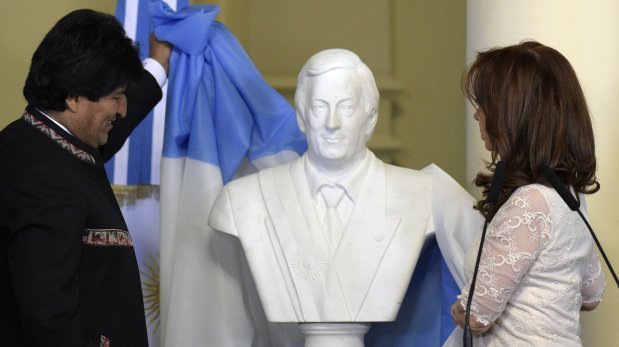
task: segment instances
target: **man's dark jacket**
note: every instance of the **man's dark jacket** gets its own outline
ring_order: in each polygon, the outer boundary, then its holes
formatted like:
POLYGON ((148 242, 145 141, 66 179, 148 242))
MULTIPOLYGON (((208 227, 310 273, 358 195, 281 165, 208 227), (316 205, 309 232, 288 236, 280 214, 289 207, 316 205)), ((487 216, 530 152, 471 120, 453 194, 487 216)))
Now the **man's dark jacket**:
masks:
POLYGON ((126 117, 116 121, 105 146, 94 149, 63 130, 30 105, 21 117, 0 132, 0 346, 127 346, 136 347, 148 345, 143 301, 138 267, 130 235, 106 175, 104 165, 122 145, 131 132, 161 98, 161 89, 149 73, 144 71, 144 77, 140 83, 127 91, 128 108, 126 117))

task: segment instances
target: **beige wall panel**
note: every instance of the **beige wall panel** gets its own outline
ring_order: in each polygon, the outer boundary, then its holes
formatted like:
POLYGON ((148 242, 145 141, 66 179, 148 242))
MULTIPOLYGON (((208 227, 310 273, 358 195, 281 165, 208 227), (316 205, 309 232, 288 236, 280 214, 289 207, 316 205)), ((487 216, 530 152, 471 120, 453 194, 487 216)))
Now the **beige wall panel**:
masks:
POLYGON ((84 8, 89 8, 113 14, 116 6, 116 0, 33 0, 29 1, 3 1, 0 16, 0 75, 2 79, 0 86, 0 105, 2 105, 2 111, 0 115, 0 129, 20 116, 26 105, 22 90, 30 65, 32 54, 44 36, 61 17, 73 10, 84 8))
POLYGON ((461 184, 465 186, 465 132, 464 99, 460 89, 460 78, 464 67, 466 27, 466 1, 400 0, 390 2, 394 5, 392 12, 393 54, 394 64, 393 75, 402 85, 402 91, 397 98, 394 126, 395 137, 402 142, 403 148, 397 158, 399 164, 406 167, 419 168, 435 162, 461 184))
POLYGON ((390 27, 390 0, 367 0, 363 1, 333 0, 298 1, 282 0, 249 0, 248 40, 246 48, 256 65, 260 67, 262 72, 267 75, 290 74, 296 75, 302 66, 309 57, 321 50, 331 48, 343 48, 351 50, 358 54, 377 76, 390 73, 391 44, 390 27))

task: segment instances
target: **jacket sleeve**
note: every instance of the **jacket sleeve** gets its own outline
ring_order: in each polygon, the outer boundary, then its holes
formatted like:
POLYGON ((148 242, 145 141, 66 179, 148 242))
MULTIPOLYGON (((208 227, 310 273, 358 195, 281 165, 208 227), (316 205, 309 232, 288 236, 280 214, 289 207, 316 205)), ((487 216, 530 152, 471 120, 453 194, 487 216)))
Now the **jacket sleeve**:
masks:
POLYGON ((114 123, 114 127, 109 133, 107 143, 99 148, 102 157, 105 162, 111 159, 116 152, 121 149, 125 141, 131 133, 149 113, 162 98, 162 91, 159 85, 153 76, 144 69, 142 80, 137 84, 129 87, 126 92, 127 102, 127 112, 126 117, 117 119, 114 123))

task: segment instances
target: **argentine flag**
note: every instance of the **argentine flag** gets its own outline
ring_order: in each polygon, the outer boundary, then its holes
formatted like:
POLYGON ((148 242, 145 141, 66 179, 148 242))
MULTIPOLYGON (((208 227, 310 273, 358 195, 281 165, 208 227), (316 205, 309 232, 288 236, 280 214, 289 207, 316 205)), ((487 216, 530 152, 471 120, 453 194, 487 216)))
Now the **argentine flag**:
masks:
POLYGON ((277 346, 271 340, 267 323, 237 240, 208 228, 207 221, 210 209, 223 184, 240 175, 295 159, 306 150, 305 138, 298 128, 293 108, 285 99, 267 84, 231 32, 215 19, 220 9, 214 5, 193 5, 174 11, 164 2, 153 2, 151 6, 156 38, 172 43, 174 47, 170 62, 163 153, 161 161, 161 242, 160 250, 161 292, 161 341, 164 346, 277 346))

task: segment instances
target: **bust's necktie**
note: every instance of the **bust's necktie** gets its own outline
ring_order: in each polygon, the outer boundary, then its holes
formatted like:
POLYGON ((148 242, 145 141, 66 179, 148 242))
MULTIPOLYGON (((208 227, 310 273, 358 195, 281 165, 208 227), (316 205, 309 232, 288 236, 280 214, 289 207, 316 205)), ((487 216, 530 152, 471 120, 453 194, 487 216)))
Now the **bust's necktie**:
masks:
POLYGON ((322 224, 328 235, 328 240, 332 253, 334 253, 336 249, 343 231, 343 224, 339 215, 337 208, 345 194, 344 189, 338 186, 324 186, 320 188, 320 193, 324 200, 327 207, 327 210, 323 219, 322 224))

